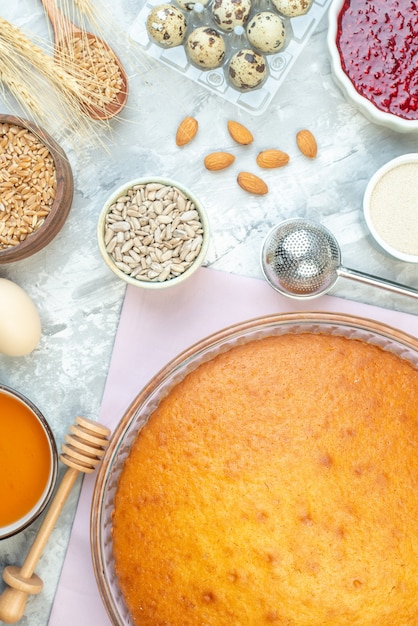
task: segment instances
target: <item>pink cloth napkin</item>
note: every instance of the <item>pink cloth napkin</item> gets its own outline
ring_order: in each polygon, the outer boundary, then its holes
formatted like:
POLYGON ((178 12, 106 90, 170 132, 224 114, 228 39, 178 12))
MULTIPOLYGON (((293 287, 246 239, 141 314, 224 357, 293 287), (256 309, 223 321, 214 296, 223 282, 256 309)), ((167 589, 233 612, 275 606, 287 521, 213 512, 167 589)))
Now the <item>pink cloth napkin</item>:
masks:
MULTIPOLYGON (((201 267, 195 275, 176 288, 154 292, 129 286, 126 291, 100 412, 99 421, 114 429, 126 409, 145 383, 176 355, 197 341, 229 325, 263 315, 301 311, 317 311, 346 313, 378 320, 418 337, 418 320, 416 316, 330 296, 308 301, 294 301, 277 294, 266 282, 201 267)), ((84 479, 68 548, 48 626, 110 626, 110 621, 104 608, 98 591, 91 562, 89 537, 90 505, 96 476, 90 475, 84 479)))

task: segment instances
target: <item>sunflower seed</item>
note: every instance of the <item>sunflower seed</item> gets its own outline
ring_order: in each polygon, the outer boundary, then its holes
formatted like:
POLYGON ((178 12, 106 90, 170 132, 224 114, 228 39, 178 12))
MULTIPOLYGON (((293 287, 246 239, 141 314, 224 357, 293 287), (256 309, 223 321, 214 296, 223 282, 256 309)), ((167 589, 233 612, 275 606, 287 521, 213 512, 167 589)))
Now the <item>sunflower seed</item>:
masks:
POLYGON ((139 280, 156 281, 164 282, 180 275, 191 266, 200 253, 203 243, 203 228, 198 211, 192 201, 176 188, 158 183, 151 183, 142 185, 136 185, 129 189, 112 204, 107 214, 104 235, 107 252, 120 270, 139 280))

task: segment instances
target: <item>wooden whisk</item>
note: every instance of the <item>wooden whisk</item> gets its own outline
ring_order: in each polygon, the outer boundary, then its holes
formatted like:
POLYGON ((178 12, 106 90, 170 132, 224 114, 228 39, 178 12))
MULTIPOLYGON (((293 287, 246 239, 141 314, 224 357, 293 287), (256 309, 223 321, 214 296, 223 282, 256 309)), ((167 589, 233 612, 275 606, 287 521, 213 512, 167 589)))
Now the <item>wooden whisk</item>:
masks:
POLYGON ((60 459, 68 467, 56 492, 32 545, 22 566, 7 566, 3 573, 3 579, 8 586, 0 596, 0 620, 6 623, 15 623, 23 617, 29 594, 37 594, 43 589, 43 582, 34 572, 36 566, 51 533, 75 482, 80 472, 87 473, 93 472, 103 456, 107 446, 110 431, 107 427, 87 418, 78 416, 65 438, 60 459))

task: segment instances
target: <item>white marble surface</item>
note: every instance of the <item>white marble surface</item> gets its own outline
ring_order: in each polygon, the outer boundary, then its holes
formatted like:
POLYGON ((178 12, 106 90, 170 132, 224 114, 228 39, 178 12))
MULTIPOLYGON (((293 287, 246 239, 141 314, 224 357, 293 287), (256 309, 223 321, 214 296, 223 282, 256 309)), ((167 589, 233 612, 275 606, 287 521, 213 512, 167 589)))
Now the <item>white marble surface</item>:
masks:
MULTIPOLYGON (((346 101, 332 80, 325 42, 327 22, 324 18, 265 114, 253 117, 162 65, 145 59, 145 68, 139 56, 134 64, 129 53, 130 98, 121 120, 114 121, 108 151, 100 147, 75 147, 67 142, 62 143, 72 164, 75 182, 75 194, 70 216, 62 231, 50 245, 30 259, 0 266, 0 276, 13 280, 28 292, 39 308, 43 328, 42 339, 37 349, 28 357, 12 358, 0 355, 0 381, 23 392, 43 411, 55 434, 58 447, 77 413, 95 419, 98 413, 125 288, 107 269, 96 246, 96 222, 107 195, 122 183, 146 174, 172 177, 192 189, 205 205, 211 225, 211 243, 205 264, 219 270, 262 278, 258 257, 264 236, 276 222, 295 215, 320 220, 337 236, 345 265, 418 288, 418 266, 388 258, 372 244, 362 217, 362 197, 369 178, 385 162, 401 154, 418 151, 418 137, 397 134, 371 124, 346 101), (260 174, 254 160, 258 150, 275 146, 289 153, 292 160, 286 168, 261 173, 271 189, 267 196, 246 195, 235 182, 240 169, 260 174), (203 169, 203 158, 208 151, 222 149, 232 150, 237 159, 230 169, 214 174, 203 169), (173 141, 178 122, 188 114, 199 119, 200 130, 194 142, 180 150, 173 141), (300 155, 295 144, 295 133, 306 126, 317 138, 319 149, 317 160, 311 161, 300 155), (235 147, 226 130, 227 119, 235 119, 251 128, 255 142, 249 147, 235 147)), ((77 500, 77 488, 67 503, 36 570, 46 584, 41 595, 30 598, 22 625, 46 626, 63 560, 77 500)), ((341 279, 331 293, 336 295, 416 314, 418 301, 341 279)), ((47 37, 48 29, 39 0, 0 1, 0 15, 26 31, 47 37)), ((16 537, 0 542, 0 565, 21 564, 40 522, 16 537)), ((105 7, 113 13, 118 32, 127 31, 141 8, 141 0, 102 0, 105 7)), ((18 104, 6 93, 0 100, 0 113, 21 114, 18 104)), ((47 120, 44 126, 54 135, 54 120, 47 120)))

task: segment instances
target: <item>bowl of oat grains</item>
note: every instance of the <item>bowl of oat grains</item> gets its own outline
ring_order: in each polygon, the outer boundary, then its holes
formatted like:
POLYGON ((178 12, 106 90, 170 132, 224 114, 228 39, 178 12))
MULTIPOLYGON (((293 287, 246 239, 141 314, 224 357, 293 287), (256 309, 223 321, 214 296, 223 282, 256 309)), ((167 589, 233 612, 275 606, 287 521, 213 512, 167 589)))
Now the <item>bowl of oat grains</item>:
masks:
POLYGON ((188 278, 204 261, 209 241, 209 232, 208 221, 204 208, 192 192, 179 183, 168 179, 155 177, 136 179, 125 184, 115 190, 105 204, 99 217, 97 234, 100 251, 108 267, 121 279, 129 284, 150 289, 158 289, 174 286, 188 278))
POLYGON ((59 144, 43 129, 30 121, 10 115, 0 115, 0 263, 8 263, 24 259, 44 248, 59 232, 67 219, 72 204, 74 188, 72 171, 67 156, 59 144))

